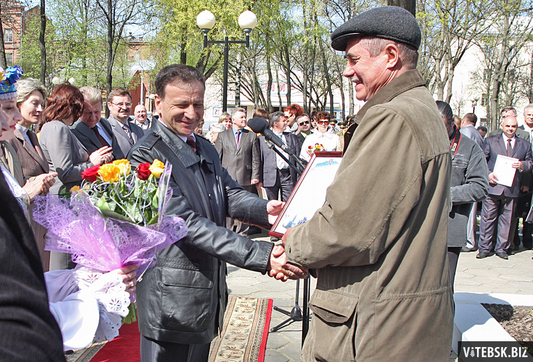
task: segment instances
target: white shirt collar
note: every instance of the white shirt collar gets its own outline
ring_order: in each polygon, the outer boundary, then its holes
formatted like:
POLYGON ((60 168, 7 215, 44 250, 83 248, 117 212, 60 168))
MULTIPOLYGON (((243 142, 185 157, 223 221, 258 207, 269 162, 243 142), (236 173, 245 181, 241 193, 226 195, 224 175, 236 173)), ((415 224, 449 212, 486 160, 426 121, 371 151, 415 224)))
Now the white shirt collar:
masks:
POLYGON ((26 134, 28 130, 29 129, 17 123, 15 126, 17 130, 18 129, 23 135, 27 135, 26 134))

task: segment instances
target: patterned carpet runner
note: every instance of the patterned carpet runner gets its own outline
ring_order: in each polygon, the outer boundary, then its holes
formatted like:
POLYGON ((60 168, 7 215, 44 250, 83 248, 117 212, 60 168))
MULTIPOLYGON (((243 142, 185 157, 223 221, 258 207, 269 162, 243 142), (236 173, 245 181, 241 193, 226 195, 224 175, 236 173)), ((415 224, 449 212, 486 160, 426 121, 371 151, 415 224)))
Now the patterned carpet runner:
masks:
MULTIPOLYGON (((209 362, 263 362, 264 358, 272 310, 272 299, 263 299, 229 296, 228 304, 224 320, 224 326, 220 336, 212 341, 209 362)), ((85 349, 76 351, 72 354, 67 355, 67 362, 140 362, 139 344, 140 338, 137 323, 121 326, 120 335, 111 342, 92 345, 85 349)))

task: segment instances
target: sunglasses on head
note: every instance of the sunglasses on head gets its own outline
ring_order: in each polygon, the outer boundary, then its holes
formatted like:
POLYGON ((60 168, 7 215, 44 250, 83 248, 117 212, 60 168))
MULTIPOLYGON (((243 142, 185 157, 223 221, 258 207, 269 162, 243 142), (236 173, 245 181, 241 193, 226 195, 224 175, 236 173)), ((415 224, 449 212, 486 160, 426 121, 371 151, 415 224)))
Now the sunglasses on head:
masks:
POLYGON ((303 121, 298 124, 301 126, 302 126, 306 124, 309 124, 311 122, 309 121, 303 121))

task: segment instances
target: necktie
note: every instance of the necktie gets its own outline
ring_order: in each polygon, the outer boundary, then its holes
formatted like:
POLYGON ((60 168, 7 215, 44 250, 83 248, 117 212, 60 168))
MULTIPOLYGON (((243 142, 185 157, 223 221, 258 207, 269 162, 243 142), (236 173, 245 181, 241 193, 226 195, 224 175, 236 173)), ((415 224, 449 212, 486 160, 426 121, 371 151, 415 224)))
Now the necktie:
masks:
POLYGON ((513 149, 511 143, 511 139, 508 139, 507 142, 507 156, 511 157, 512 155, 513 149))
POLYGON ((190 135, 187 138, 187 142, 186 142, 193 150, 196 154, 197 149, 196 146, 196 144, 194 136, 190 135))
POLYGON ((134 139, 133 139, 131 131, 129 127, 128 127, 125 123, 122 127, 124 131, 125 131, 129 138, 131 142, 131 143, 135 143, 134 139))
POLYGON ((101 144, 101 146, 110 146, 107 142, 102 136, 99 132, 97 126, 94 126, 96 127, 91 128, 94 132, 97 138, 101 144))
POLYGON ((240 142, 240 138, 241 130, 238 130, 236 134, 236 143, 238 149, 240 142))

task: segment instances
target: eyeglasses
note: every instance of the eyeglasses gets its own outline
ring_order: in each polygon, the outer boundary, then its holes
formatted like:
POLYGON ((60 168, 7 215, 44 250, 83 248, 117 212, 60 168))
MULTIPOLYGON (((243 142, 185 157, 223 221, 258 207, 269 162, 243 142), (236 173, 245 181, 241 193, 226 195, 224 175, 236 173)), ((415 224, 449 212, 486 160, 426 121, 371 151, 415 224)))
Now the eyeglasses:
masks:
POLYGON ((329 121, 325 120, 320 120, 316 122, 319 124, 329 124, 329 121))
POLYGON ((310 124, 310 121, 302 121, 304 122, 300 122, 299 125, 302 126, 306 124, 310 124))
POLYGON ((118 107, 123 108, 130 108, 132 105, 132 103, 128 102, 124 103, 120 103, 110 102, 112 104, 118 107))

